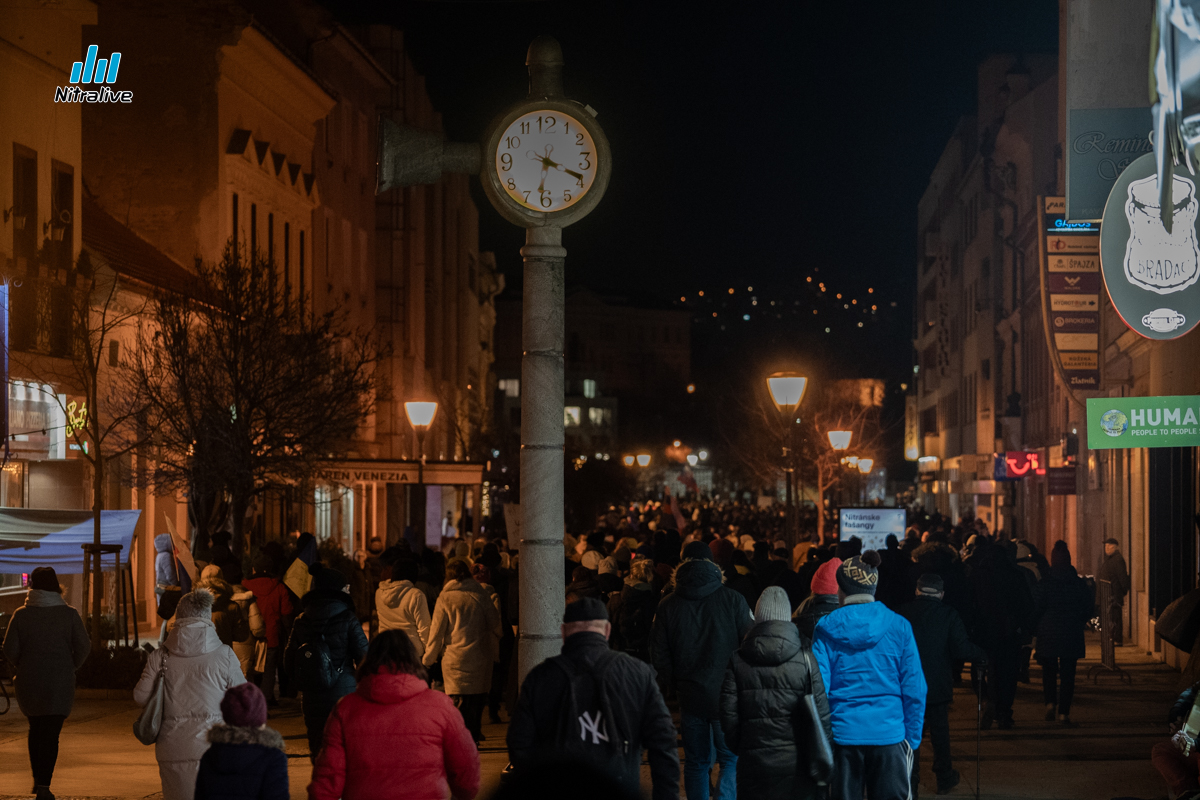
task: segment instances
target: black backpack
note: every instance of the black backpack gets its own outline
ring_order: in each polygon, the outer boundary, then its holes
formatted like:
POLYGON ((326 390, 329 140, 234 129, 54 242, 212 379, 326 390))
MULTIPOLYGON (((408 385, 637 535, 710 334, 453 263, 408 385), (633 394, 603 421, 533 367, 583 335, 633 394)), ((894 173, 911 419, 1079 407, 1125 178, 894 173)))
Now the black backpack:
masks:
POLYGON ((323 634, 318 634, 318 639, 311 638, 299 646, 296 655, 296 669, 299 686, 302 691, 322 691, 331 689, 343 669, 334 667, 332 654, 323 634))
POLYGON ((631 750, 630 734, 620 729, 618 718, 612 712, 612 697, 605 677, 608 670, 617 659, 629 657, 622 654, 610 651, 601 657, 587 673, 580 673, 567 657, 553 658, 552 662, 567 675, 568 689, 559 708, 556 751, 561 758, 591 764, 606 774, 615 776, 624 774, 625 762, 631 750), (590 676, 595 683, 594 708, 581 708, 577 686, 586 676, 590 676))

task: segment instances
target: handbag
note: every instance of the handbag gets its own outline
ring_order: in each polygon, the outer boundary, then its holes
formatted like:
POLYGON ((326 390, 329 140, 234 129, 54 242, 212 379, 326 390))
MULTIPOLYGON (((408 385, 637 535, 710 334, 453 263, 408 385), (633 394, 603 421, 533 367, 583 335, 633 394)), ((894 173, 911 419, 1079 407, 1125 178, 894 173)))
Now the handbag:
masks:
POLYGON ((254 662, 252 666, 252 671, 261 674, 266 672, 267 656, 268 648, 265 639, 256 639, 254 649, 254 662))
POLYGON ((144 745, 150 745, 155 743, 160 731, 164 714, 165 700, 165 671, 169 653, 164 647, 164 656, 150 695, 138 718, 133 724, 133 731, 136 738, 144 745))
POLYGON ((813 693, 813 673, 816 667, 811 658, 811 652, 807 649, 802 649, 809 674, 809 682, 808 691, 798 706, 798 726, 801 740, 806 745, 802 756, 806 773, 819 786, 827 786, 833 775, 834 761, 832 747, 821 721, 813 693))

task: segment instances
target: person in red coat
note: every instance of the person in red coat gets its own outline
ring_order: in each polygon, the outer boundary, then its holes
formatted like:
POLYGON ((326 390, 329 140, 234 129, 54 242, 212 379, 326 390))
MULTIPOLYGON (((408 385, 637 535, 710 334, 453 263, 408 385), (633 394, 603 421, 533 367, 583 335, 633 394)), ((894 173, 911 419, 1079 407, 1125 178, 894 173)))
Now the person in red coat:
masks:
POLYGON ((267 699, 268 706, 276 706, 275 686, 277 674, 282 664, 283 649, 287 639, 286 630, 287 620, 294 611, 287 587, 272 574, 273 564, 268 556, 260 555, 256 561, 253 577, 242 582, 243 587, 253 594, 263 620, 267 650, 265 666, 260 687, 267 699))
POLYGON ((458 710, 447 695, 431 690, 413 644, 402 630, 383 631, 372 641, 359 673, 357 690, 340 701, 329 718, 324 731, 324 744, 316 762, 308 792, 309 800, 443 800, 472 800, 480 788, 480 761, 477 748, 458 710))

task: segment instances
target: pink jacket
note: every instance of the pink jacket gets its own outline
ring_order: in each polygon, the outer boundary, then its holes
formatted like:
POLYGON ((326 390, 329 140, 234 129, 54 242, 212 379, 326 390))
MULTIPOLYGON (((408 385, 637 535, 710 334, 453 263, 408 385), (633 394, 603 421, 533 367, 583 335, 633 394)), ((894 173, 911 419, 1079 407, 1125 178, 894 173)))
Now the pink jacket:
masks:
POLYGON ((308 792, 309 800, 447 800, 472 800, 480 787, 480 763, 478 751, 459 713, 447 695, 429 689, 425 682, 413 675, 380 673, 366 677, 354 693, 343 698, 330 716, 325 728, 323 748, 316 762, 308 792))

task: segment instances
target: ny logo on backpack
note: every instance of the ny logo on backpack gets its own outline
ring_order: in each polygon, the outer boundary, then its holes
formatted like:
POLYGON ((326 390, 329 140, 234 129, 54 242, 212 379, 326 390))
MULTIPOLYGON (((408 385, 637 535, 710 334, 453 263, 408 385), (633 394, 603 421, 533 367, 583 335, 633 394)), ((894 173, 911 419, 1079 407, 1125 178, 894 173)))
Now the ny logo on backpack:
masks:
POLYGON ((601 741, 608 742, 610 737, 600 728, 603 724, 603 712, 597 711, 594 720, 590 713, 585 711, 578 718, 581 728, 580 739, 585 741, 589 733, 592 735, 592 744, 600 744, 601 741))

